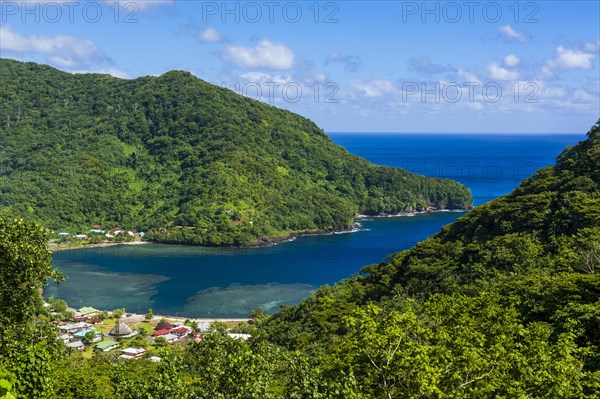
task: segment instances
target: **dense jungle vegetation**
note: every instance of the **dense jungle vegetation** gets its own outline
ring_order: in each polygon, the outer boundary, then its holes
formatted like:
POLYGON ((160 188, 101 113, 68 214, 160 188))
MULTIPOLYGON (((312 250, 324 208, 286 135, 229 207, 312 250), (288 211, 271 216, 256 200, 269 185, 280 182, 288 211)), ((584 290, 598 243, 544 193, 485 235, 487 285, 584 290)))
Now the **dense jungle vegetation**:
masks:
POLYGON ((334 286, 324 286, 297 306, 285 308, 273 316, 264 316, 259 309, 252 313, 251 338, 248 342, 227 338, 221 325, 215 325, 202 342, 162 349, 162 362, 115 360, 115 355, 103 354, 88 360, 67 352, 57 340, 40 301, 39 286, 54 275, 44 238, 44 230, 34 223, 0 219, 0 398, 243 398, 358 398, 599 398, 600 387, 600 121, 590 131, 586 140, 560 154, 555 165, 543 169, 524 181, 513 193, 481 206, 432 237, 378 265, 365 266, 361 273, 334 286))
POLYGON ((376 214, 435 208, 469 208, 473 202, 469 190, 454 181, 419 176, 401 169, 374 165, 334 144, 328 136, 312 122, 300 116, 236 94, 229 90, 209 84, 186 72, 173 71, 160 76, 125 80, 98 74, 68 74, 43 65, 0 58, 0 215, 37 221, 56 232, 86 233, 94 223, 110 228, 121 227, 149 232, 146 238, 163 242, 215 245, 251 244, 262 238, 282 236, 297 231, 335 229, 351 226, 356 213, 376 214))

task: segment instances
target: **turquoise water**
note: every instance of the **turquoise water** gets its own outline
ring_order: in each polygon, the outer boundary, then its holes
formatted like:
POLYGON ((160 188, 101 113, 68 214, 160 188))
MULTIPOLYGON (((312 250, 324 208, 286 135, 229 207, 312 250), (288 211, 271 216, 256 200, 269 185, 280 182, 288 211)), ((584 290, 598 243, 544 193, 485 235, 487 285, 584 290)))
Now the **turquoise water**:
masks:
MULTIPOLYGON (((249 310, 262 306, 267 312, 275 312, 282 303, 296 304, 322 284, 332 284, 357 272, 362 266, 378 262, 392 253, 409 247, 438 231, 444 225, 450 223, 463 213, 443 212, 406 217, 369 219, 362 221, 363 229, 354 233, 308 236, 272 247, 247 249, 223 249, 157 245, 126 246, 57 252, 54 256, 54 264, 70 278, 65 283, 48 287, 45 294, 65 299, 72 307, 91 306, 102 309, 124 307, 131 312, 144 312, 151 307, 155 313, 195 317, 245 317, 249 310)), ((563 148, 583 139, 583 135, 523 136, 496 135, 483 137, 471 135, 357 135, 331 134, 334 141, 375 163, 403 167, 425 175, 454 178, 472 189, 476 205, 511 191, 524 178, 540 167, 549 165, 563 148)))

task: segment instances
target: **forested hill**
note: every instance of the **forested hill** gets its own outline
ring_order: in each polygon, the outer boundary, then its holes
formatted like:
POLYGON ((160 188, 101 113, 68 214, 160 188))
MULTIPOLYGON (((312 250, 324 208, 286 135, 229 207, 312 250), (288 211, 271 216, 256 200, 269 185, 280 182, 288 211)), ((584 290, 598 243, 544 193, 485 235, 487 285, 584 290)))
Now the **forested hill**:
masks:
POLYGON ((360 392, 368 397, 410 398, 417 397, 493 398, 598 398, 600 390, 600 126, 599 122, 591 129, 586 140, 564 151, 557 159, 556 165, 541 169, 510 194, 479 207, 413 248, 393 255, 390 261, 364 268, 360 276, 345 280, 333 287, 324 286, 299 305, 283 310, 264 323, 262 329, 271 341, 320 360, 311 365, 340 382, 354 374, 361 383, 360 392))
POLYGON ((101 74, 68 74, 44 65, 0 59, 0 215, 37 220, 49 228, 74 232, 87 232, 92 224, 150 231, 149 237, 161 241, 216 245, 253 243, 260 237, 281 236, 293 231, 341 228, 350 224, 357 213, 376 214, 433 208, 469 208, 472 202, 470 192, 456 182, 419 176, 400 169, 373 165, 336 145, 312 122, 295 114, 244 97, 198 79, 186 72, 172 71, 161 76, 124 80, 101 74))

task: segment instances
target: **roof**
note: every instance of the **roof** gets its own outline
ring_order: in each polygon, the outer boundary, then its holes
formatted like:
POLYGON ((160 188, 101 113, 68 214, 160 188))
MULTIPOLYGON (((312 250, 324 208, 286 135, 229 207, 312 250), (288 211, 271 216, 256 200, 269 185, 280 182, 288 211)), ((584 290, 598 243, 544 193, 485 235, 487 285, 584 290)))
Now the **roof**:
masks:
POLYGON ((118 346, 119 345, 118 342, 111 340, 107 340, 99 342, 95 346, 96 348, 101 350, 105 350, 114 346, 118 346))
POLYGON ((163 321, 156 325, 154 329, 156 330, 167 329, 169 330, 173 328, 173 325, 165 321, 163 321))
POLYGON ((143 348, 126 348, 121 350, 121 353, 129 355, 138 355, 147 352, 147 350, 143 348))
POLYGON ((66 344, 67 347, 74 348, 79 348, 84 347, 84 345, 82 341, 74 341, 76 342, 71 342, 66 344))
POLYGON ((167 341, 178 340, 179 338, 179 336, 172 334, 168 334, 161 336, 164 337, 167 341))
POLYGON ((188 331, 189 330, 185 327, 181 326, 182 327, 175 328, 170 331, 173 333, 187 333, 188 331))
POLYGON ((123 336, 127 335, 132 334, 133 330, 122 321, 120 319, 119 321, 115 326, 110 332, 109 334, 112 335, 119 336, 123 336))
POLYGON ((162 329, 155 331, 151 334, 154 335, 165 335, 170 333, 170 330, 166 329, 162 329))
POLYGON ((94 329, 84 329, 74 334, 74 336, 80 338, 85 337, 85 336, 88 332, 92 332, 96 334, 100 334, 100 332, 94 329))

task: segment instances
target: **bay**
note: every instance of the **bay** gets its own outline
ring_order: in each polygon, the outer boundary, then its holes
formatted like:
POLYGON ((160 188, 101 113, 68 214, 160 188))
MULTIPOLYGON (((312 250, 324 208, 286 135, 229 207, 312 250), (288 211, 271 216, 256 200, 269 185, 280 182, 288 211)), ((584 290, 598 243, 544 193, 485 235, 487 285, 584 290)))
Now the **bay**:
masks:
MULTIPOLYGON (((307 236, 272 247, 240 249, 173 246, 154 244, 60 251, 54 254, 52 263, 70 278, 60 285, 48 285, 44 295, 64 299, 73 307, 91 306, 101 309, 125 308, 130 312, 144 312, 151 307, 155 313, 191 317, 245 317, 250 310, 262 307, 269 313, 276 311, 281 304, 296 304, 321 285, 334 283, 359 271, 362 266, 379 262, 392 253, 409 248, 460 216, 462 212, 441 212, 408 217, 374 218, 361 221, 362 229, 354 233, 307 236)), ((401 167, 424 175, 455 179, 471 188, 476 206, 509 192, 523 179, 541 167, 552 164, 562 149, 583 139, 584 135, 500 135, 396 134, 353 134, 333 133, 332 139, 352 152, 378 164, 401 167)))

